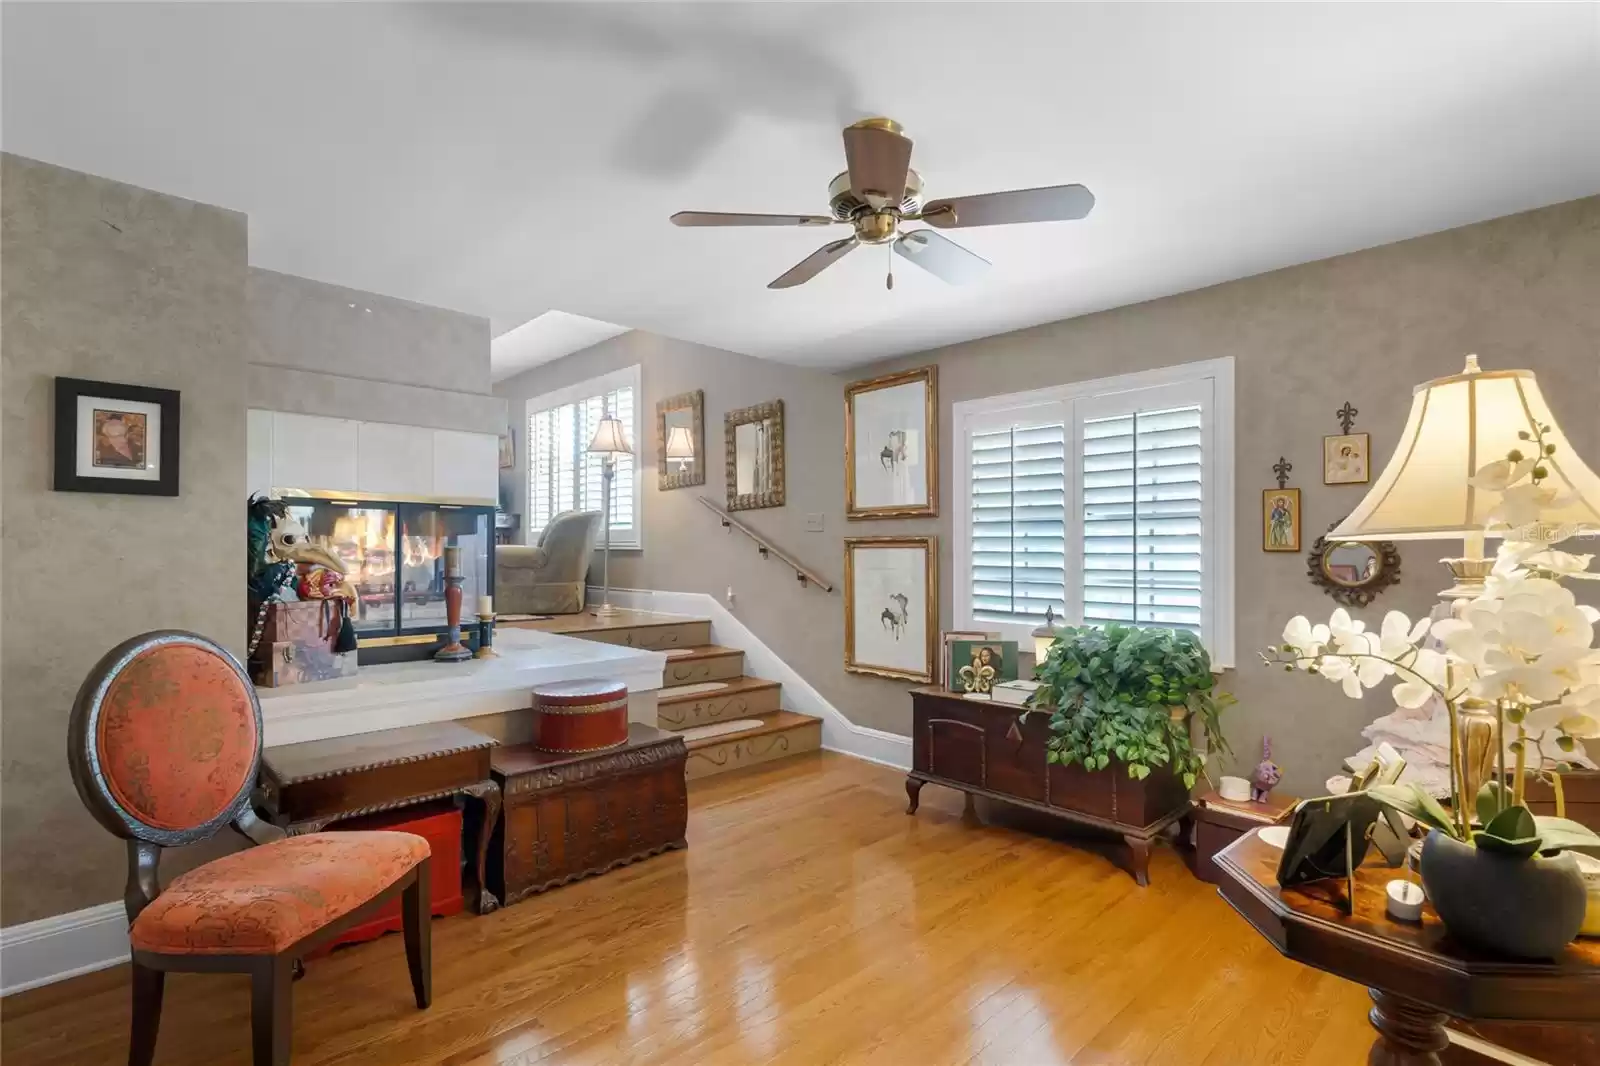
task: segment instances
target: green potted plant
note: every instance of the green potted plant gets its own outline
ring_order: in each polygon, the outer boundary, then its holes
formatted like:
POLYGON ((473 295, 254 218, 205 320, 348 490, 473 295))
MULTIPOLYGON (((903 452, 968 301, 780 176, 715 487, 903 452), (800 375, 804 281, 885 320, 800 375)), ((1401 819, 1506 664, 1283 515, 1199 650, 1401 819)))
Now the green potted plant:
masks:
POLYGON ((1127 776, 1141 782, 1155 774, 1181 782, 1184 798, 1204 771, 1204 758, 1194 747, 1191 728, 1198 720, 1209 751, 1230 752, 1220 726, 1220 712, 1235 701, 1230 694, 1219 692, 1207 651, 1195 634, 1182 630, 1114 624, 1063 628, 1034 672, 1041 684, 1029 706, 1050 715, 1046 762, 1096 772, 1123 768, 1127 776))
MULTIPOLYGON (((1600 578, 1587 570, 1592 557, 1571 555, 1543 544, 1505 540, 1482 593, 1460 604, 1451 618, 1414 624, 1401 612, 1389 612, 1377 633, 1340 608, 1326 624, 1312 625, 1303 615, 1292 619, 1265 661, 1337 682, 1352 699, 1394 677, 1393 698, 1400 707, 1420 711, 1437 699, 1447 711, 1451 758, 1449 808, 1411 783, 1371 788, 1369 796, 1429 827, 1420 867, 1423 884, 1438 915, 1453 936, 1480 948, 1517 957, 1552 957, 1577 935, 1585 915, 1586 891, 1577 862, 1567 849, 1600 847, 1600 837, 1579 823, 1560 817, 1534 816, 1524 804, 1524 784, 1531 774, 1551 780, 1561 812, 1560 753, 1574 751, 1581 738, 1600 736, 1600 651, 1592 646, 1600 611, 1578 604, 1561 578, 1600 578), (1499 738, 1496 773, 1475 795, 1468 795, 1461 760, 1461 717, 1468 712, 1493 716, 1499 738)), ((1516 450, 1480 470, 1471 480, 1479 491, 1501 493, 1500 506, 1490 517, 1514 530, 1538 524, 1540 508, 1554 498, 1544 460, 1556 451, 1544 438, 1550 427, 1537 424, 1520 435, 1532 443, 1533 459, 1516 450)))

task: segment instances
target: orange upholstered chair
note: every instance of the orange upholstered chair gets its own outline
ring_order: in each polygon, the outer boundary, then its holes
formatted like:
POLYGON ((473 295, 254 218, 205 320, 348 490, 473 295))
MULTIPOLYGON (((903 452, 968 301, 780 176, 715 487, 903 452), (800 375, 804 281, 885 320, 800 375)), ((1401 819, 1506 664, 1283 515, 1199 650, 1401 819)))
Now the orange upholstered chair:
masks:
POLYGON ((128 842, 130 872, 124 900, 130 923, 133 1005, 129 1066, 149 1066, 154 1056, 166 971, 245 972, 253 979, 252 1023, 255 1066, 287 1066, 291 1055, 291 984, 297 960, 369 916, 397 893, 403 894, 404 938, 414 996, 420 1010, 431 1003, 429 845, 420 836, 391 832, 313 834, 293 837, 258 817, 251 804, 262 748, 261 709, 247 674, 232 654, 204 637, 180 631, 157 631, 130 639, 104 656, 85 680, 72 709, 68 756, 78 793, 99 823, 128 842), (256 846, 192 869, 161 889, 157 870, 161 848, 204 841, 229 824, 256 846))

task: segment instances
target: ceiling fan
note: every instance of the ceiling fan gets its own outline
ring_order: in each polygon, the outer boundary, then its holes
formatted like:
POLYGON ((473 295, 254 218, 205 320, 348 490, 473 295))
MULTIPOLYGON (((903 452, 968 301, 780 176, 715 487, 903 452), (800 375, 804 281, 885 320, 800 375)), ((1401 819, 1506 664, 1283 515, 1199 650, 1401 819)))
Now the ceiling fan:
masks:
MULTIPOLYGON (((883 117, 863 119, 843 129, 847 170, 829 183, 829 216, 679 211, 670 218, 675 225, 687 227, 851 225, 853 235, 828 243, 767 285, 770 289, 790 288, 811 279, 858 246, 892 244, 892 251, 948 283, 961 284, 978 279, 990 265, 988 261, 931 229, 902 230, 904 223, 920 221, 941 230, 1014 223, 1077 220, 1086 216, 1096 202, 1087 187, 1075 184, 942 199, 924 204, 922 178, 910 165, 913 142, 897 122, 883 117)), ((886 286, 893 289, 892 259, 886 286)))

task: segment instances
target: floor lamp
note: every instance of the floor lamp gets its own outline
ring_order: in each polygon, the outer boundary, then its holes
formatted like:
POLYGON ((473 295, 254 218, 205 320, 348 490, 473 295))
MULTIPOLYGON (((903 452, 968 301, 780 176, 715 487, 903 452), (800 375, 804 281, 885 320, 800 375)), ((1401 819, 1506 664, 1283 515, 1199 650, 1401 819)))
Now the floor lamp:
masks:
POLYGON ((600 456, 602 461, 603 495, 603 529, 604 543, 602 568, 603 578, 602 604, 592 613, 602 617, 615 615, 619 610, 609 603, 609 566, 611 511, 616 461, 619 456, 632 455, 634 451, 621 421, 607 414, 601 419, 587 448, 588 454, 600 456))
MULTIPOLYGON (((1468 482, 1482 466, 1505 458, 1513 449, 1533 454, 1527 435, 1539 425, 1549 426, 1542 439, 1556 450, 1542 461, 1561 501, 1542 510, 1539 521, 1528 528, 1491 530, 1488 535, 1550 544, 1581 533, 1600 531, 1600 478, 1583 462, 1557 424, 1531 370, 1480 370, 1476 356, 1468 356, 1463 372, 1416 386, 1409 418, 1391 457, 1361 503, 1328 536, 1329 542, 1387 540, 1463 540, 1462 556, 1443 560, 1455 582, 1442 593, 1435 617, 1448 617, 1455 605, 1482 593, 1494 561, 1486 556, 1485 530, 1502 494, 1476 488, 1468 482)), ((1462 762, 1467 796, 1474 796, 1496 753, 1495 716, 1469 713, 1464 717, 1462 762)))

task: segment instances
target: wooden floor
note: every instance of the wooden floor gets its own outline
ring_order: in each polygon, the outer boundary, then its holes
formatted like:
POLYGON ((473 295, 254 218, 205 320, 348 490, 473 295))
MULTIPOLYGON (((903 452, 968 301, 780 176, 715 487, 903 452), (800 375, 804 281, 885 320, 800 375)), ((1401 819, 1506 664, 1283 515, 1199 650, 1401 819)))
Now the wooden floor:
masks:
MULTIPOLYGON (((532 1064, 882 1064, 888 1066, 1095 1064, 1352 1066, 1365 1062, 1370 1040, 1365 990, 1282 959, 1167 849, 1157 849, 1149 889, 1139 890, 1112 857, 1006 828, 962 823, 960 797, 930 786, 917 817, 906 817, 901 773, 825 752, 694 783, 688 848, 532 899, 484 918, 463 915, 434 922, 434 1005, 415 1011, 398 936, 338 952, 313 966, 295 990, 295 1066, 528 1066, 532 1064)), ((125 1062, 128 1017, 126 971, 119 968, 5 999, 0 1006, 0 1056, 6 1066, 91 1066, 125 1062)), ((157 1066, 243 1066, 248 1063, 248 987, 227 977, 174 975, 168 983, 157 1066)))

